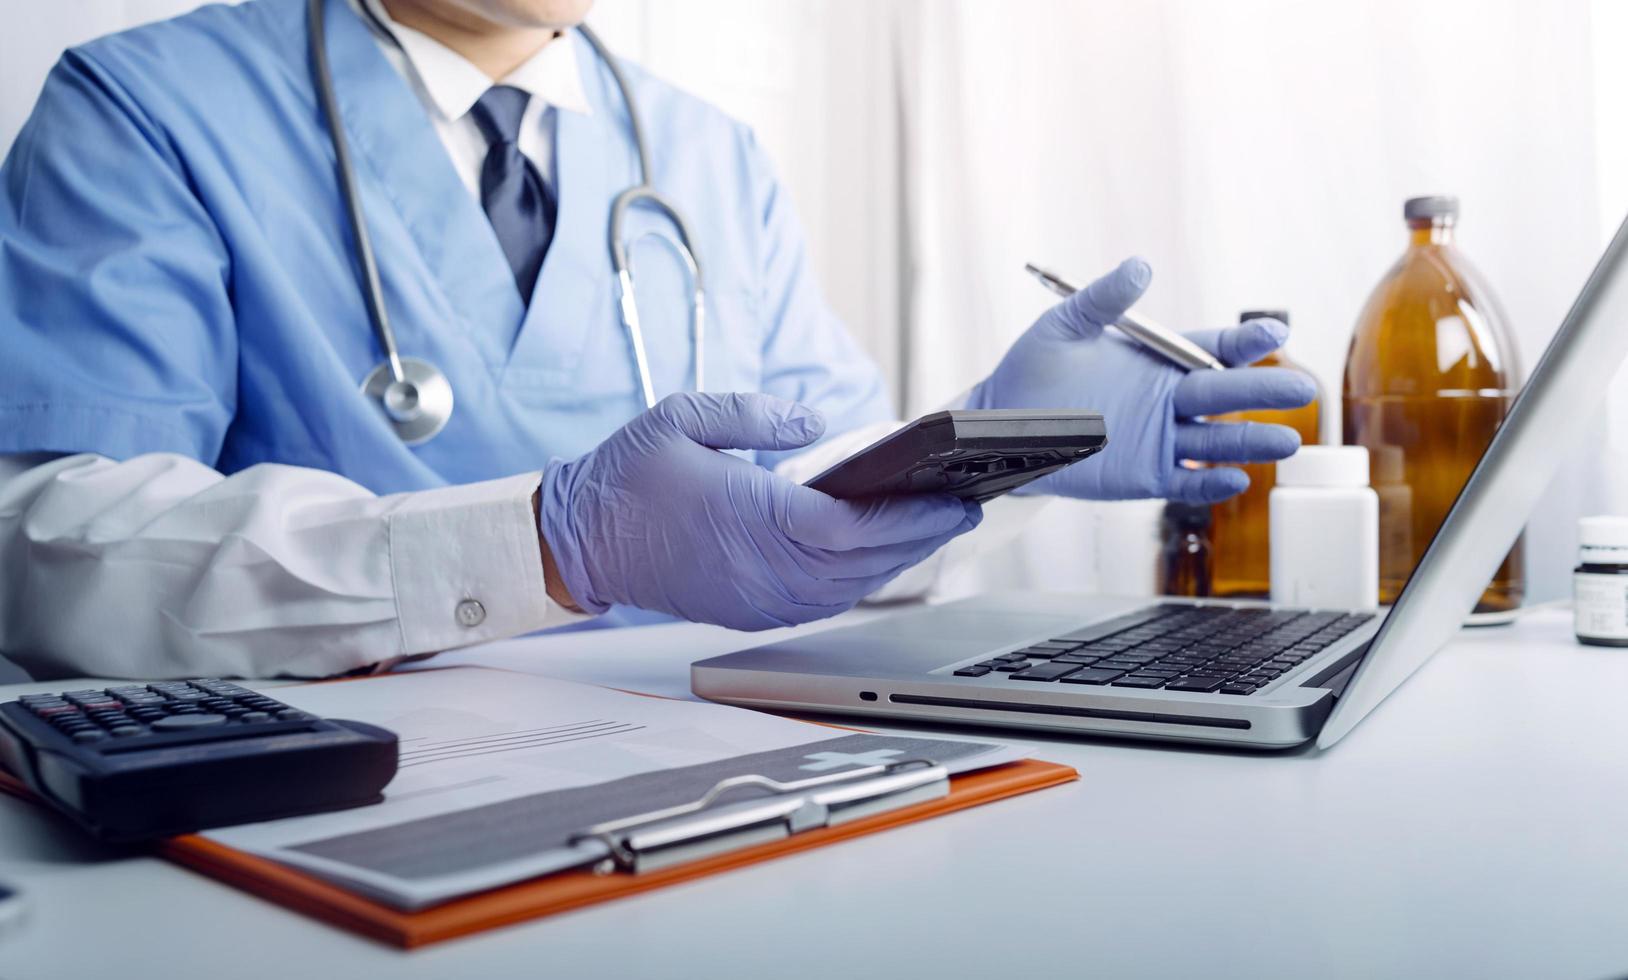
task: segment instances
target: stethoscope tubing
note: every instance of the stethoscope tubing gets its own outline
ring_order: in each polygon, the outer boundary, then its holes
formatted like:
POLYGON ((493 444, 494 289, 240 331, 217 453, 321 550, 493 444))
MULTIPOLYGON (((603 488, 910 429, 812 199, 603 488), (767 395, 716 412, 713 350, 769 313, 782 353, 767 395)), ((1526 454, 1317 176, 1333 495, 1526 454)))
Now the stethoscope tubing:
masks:
POLYGON ((308 0, 310 53, 319 81, 317 89, 339 172, 342 196, 353 235, 364 285, 363 294, 370 322, 389 363, 392 380, 400 383, 404 378, 399 351, 383 297, 382 283, 370 235, 367 230, 347 138, 344 133, 326 48, 324 0, 308 0))
MULTIPOLYGON (((362 391, 377 401, 399 437, 412 446, 438 434, 452 415, 452 389, 443 372, 426 360, 402 358, 388 315, 376 255, 367 226, 327 54, 325 31, 325 0, 308 0, 310 51, 318 96, 334 152, 346 217, 355 242, 364 302, 373 332, 386 360, 363 381, 362 391)), ((607 228, 610 257, 618 283, 620 315, 632 349, 643 401, 648 409, 656 400, 634 288, 632 253, 623 236, 626 211, 643 202, 665 214, 678 234, 678 239, 654 230, 635 238, 633 245, 653 236, 679 256, 691 281, 690 323, 696 391, 703 391, 706 313, 704 268, 698 256, 690 226, 676 205, 649 183, 649 156, 638 105, 621 65, 590 27, 579 24, 578 29, 608 69, 626 107, 638 166, 638 183, 620 193, 613 202, 607 228)), ((375 28, 394 42, 394 36, 362 2, 362 11, 375 28)))
POLYGON ((618 195, 613 202, 607 229, 608 244, 618 285, 621 316, 632 347, 642 395, 647 408, 654 407, 656 400, 635 296, 631 249, 624 245, 625 214, 632 206, 644 201, 665 214, 680 236, 678 241, 660 233, 648 232, 633 243, 654 236, 681 257, 691 280, 690 319, 696 391, 704 391, 705 275, 688 223, 676 204, 651 185, 649 157, 637 101, 619 62, 593 30, 584 24, 577 28, 609 70, 626 107, 638 164, 638 182, 618 195))

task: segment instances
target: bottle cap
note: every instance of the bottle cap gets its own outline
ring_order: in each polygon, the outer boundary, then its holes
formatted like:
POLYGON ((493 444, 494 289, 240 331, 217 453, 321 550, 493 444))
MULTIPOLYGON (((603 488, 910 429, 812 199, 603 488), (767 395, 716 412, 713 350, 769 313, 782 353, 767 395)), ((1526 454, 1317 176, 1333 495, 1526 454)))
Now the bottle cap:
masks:
POLYGON ((1280 309, 1261 309, 1259 310, 1247 310, 1240 313, 1238 322, 1241 324, 1250 320, 1264 318, 1276 319, 1286 325, 1290 325, 1290 317, 1288 311, 1280 309))
POLYGON ((1459 203, 1456 197, 1448 195, 1434 195, 1410 198, 1404 202, 1404 217, 1406 221, 1440 218, 1457 218, 1459 210, 1459 203))
POLYGON ((1294 455, 1276 463, 1276 485, 1281 486, 1318 487, 1365 487, 1369 485, 1369 456, 1366 448, 1359 446, 1324 446, 1311 445, 1301 447, 1294 455))
POLYGON ((1628 564, 1628 517, 1616 516, 1592 516, 1579 519, 1579 537, 1582 562, 1586 564, 1628 564))
POLYGON ((1164 512, 1166 520, 1175 528, 1185 531, 1198 531, 1207 529, 1211 522, 1211 507, 1207 505, 1198 505, 1175 502, 1166 503, 1164 512))

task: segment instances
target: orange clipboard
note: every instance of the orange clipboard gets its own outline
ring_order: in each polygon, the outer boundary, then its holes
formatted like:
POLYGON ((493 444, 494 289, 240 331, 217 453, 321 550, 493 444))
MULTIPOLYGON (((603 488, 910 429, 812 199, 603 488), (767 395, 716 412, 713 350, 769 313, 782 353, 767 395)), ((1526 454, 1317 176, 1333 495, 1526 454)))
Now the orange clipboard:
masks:
MULTIPOLYGON (((556 873, 460 897, 423 910, 401 911, 304 872, 190 833, 157 843, 155 852, 177 863, 291 909, 397 947, 409 949, 649 891, 1076 780, 1079 772, 1069 766, 1034 760, 1026 760, 953 776, 946 796, 663 869, 636 874, 621 872, 600 874, 584 869, 556 873)), ((0 790, 37 802, 20 781, 0 770, 0 790)))

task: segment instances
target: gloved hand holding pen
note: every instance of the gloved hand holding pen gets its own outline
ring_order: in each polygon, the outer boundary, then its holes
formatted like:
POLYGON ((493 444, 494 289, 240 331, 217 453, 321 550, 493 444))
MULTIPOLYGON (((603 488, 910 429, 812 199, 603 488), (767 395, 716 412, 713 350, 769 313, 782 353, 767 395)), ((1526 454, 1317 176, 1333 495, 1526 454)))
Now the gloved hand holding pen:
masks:
POLYGON ((786 450, 808 445, 824 433, 823 417, 807 407, 763 394, 683 394, 668 396, 579 459, 549 464, 540 489, 539 514, 544 541, 572 599, 588 612, 602 612, 613 604, 626 604, 738 629, 763 629, 811 621, 844 611, 981 520, 979 505, 938 494, 854 501, 839 500, 791 482, 756 464, 715 450, 723 449, 786 450))
POLYGON ((1223 500, 1248 488, 1248 477, 1237 467, 1185 468, 1182 460, 1210 463, 1263 462, 1286 458, 1300 446, 1297 432, 1269 423, 1209 423, 1200 417, 1250 409, 1295 408, 1315 398, 1315 385, 1306 375, 1288 369, 1246 367, 1284 343, 1289 327, 1275 320, 1259 319, 1221 330, 1192 333, 1187 336, 1229 366, 1229 370, 1186 372, 1124 337, 1104 331, 1142 296, 1152 277, 1145 261, 1134 257, 1049 310, 1015 342, 991 375, 972 391, 969 408, 1079 408, 1103 412, 1110 440, 1103 453, 1023 487, 1019 493, 1045 493, 1092 499, 1159 497, 1199 504, 1223 500))

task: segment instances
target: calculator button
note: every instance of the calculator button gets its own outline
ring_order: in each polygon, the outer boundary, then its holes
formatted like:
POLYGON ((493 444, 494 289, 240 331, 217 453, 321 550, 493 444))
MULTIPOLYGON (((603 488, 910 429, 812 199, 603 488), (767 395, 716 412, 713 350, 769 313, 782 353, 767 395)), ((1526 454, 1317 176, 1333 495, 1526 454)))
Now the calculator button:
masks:
POLYGON ((75 706, 63 704, 64 705, 47 705, 43 707, 36 706, 32 709, 36 715, 43 717, 59 716, 69 714, 76 716, 80 714, 79 709, 75 706))
POLYGON ((87 727, 83 729, 73 732, 71 736, 76 743, 87 744, 104 740, 108 738, 107 734, 99 730, 87 727))
POLYGON ((268 721, 272 718, 268 713, 259 711, 252 711, 240 715, 240 721, 247 723, 255 723, 268 721))
POLYGON ((118 725, 110 728, 109 733, 115 737, 129 737, 142 734, 146 729, 140 725, 126 724, 124 725, 118 725))
POLYGON ((179 731, 224 724, 228 719, 223 715, 198 713, 180 714, 155 720, 152 724, 153 731, 179 731))
POLYGON ((286 709, 277 713, 278 720, 283 721, 300 721, 309 719, 311 716, 304 712, 294 709, 286 709))

